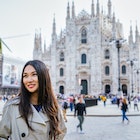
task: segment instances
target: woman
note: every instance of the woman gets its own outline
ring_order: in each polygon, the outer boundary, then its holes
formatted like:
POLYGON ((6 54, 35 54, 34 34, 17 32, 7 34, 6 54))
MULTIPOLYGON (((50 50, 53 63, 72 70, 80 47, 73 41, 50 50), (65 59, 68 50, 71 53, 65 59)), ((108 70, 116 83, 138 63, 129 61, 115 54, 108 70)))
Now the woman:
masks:
POLYGON ((5 139, 10 138, 13 140, 19 140, 23 139, 28 140, 63 140, 63 138, 66 132, 66 129, 63 118, 60 112, 57 101, 54 95, 48 70, 43 62, 42 62, 38 60, 33 60, 27 62, 24 67, 22 73, 21 83, 20 94, 16 97, 8 101, 5 105, 3 109, 3 113, 1 122, 0 123, 0 139, 4 138, 5 139))
POLYGON ((126 115, 126 111, 128 110, 128 106, 125 98, 124 99, 123 97, 121 106, 122 114, 122 123, 124 123, 125 118, 128 122, 129 124, 129 120, 127 116, 126 115))
POLYGON ((62 102, 62 110, 64 121, 67 122, 67 117, 66 116, 67 112, 68 104, 66 99, 65 98, 62 102))

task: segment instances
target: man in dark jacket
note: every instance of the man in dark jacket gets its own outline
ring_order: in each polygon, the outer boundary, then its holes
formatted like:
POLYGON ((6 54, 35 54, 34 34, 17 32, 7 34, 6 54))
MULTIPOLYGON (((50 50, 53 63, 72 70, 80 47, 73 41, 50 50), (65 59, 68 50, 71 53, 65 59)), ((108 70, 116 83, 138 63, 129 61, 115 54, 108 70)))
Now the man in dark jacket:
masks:
POLYGON ((84 102, 83 104, 83 98, 81 97, 78 98, 79 102, 76 104, 75 109, 74 116, 76 116, 76 114, 79 121, 79 124, 77 126, 77 132, 79 127, 80 127, 80 133, 83 134, 84 133, 83 130, 82 125, 84 121, 84 112, 86 116, 86 106, 84 102))

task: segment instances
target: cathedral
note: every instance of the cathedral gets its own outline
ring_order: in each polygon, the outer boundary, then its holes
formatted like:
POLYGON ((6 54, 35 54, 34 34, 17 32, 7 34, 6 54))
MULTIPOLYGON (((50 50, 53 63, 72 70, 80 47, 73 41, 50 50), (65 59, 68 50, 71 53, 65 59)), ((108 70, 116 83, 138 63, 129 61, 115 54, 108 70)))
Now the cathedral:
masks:
POLYGON ((76 7, 73 0, 71 7, 69 1, 66 8, 66 25, 65 29, 61 31, 59 35, 57 35, 56 30, 56 24, 54 16, 52 28, 51 43, 48 47, 46 43, 42 43, 41 32, 35 32, 33 55, 33 59, 38 59, 44 62, 48 68, 50 72, 52 83, 55 93, 60 93, 65 95, 76 94, 80 94, 97 96, 100 94, 121 94, 133 96, 135 94, 139 94, 140 90, 140 79, 139 75, 140 69, 140 37, 137 26, 136 24, 135 31, 135 38, 133 35, 132 25, 130 25, 130 32, 128 36, 128 40, 124 38, 123 28, 123 24, 118 20, 116 20, 115 13, 116 12, 112 12, 112 4, 111 0, 108 0, 107 5, 107 11, 105 14, 100 7, 100 2, 97 0, 96 3, 92 0, 91 1, 91 12, 89 13, 83 9, 77 16, 75 10, 76 7))

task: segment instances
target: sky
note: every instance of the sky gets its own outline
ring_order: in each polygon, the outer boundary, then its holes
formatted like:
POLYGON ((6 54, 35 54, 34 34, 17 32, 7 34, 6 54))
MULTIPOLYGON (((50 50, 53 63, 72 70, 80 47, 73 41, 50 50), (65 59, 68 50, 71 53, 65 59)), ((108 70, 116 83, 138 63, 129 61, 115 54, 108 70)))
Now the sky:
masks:
MULTIPOLYGON (((68 1, 71 9, 72 3, 74 1, 75 6, 75 10, 76 16, 84 9, 85 10, 90 14, 91 12, 91 4, 92 0, 5 0, 0 0, 0 37, 3 41, 8 47, 13 55, 17 56, 26 60, 32 59, 34 43, 35 30, 37 29, 41 29, 42 37, 42 38, 46 40, 46 45, 49 46, 51 42, 52 26, 54 16, 55 16, 56 26, 56 30, 57 34, 59 34, 61 30, 65 29, 66 23, 65 21, 66 17, 67 7, 68 1)), ((128 37, 130 29, 130 25, 132 25, 133 32, 135 32, 135 29, 136 23, 140 32, 140 14, 139 0, 111 0, 112 4, 112 13, 115 12, 116 20, 119 20, 123 25, 123 29, 126 40, 128 37)), ((105 14, 106 12, 107 14, 107 4, 108 0, 99 0, 100 6, 100 12, 102 8, 105 14)), ((2 49, 5 50, 8 54, 9 50, 6 47, 2 49)), ((96 7, 97 0, 93 0, 96 7)))

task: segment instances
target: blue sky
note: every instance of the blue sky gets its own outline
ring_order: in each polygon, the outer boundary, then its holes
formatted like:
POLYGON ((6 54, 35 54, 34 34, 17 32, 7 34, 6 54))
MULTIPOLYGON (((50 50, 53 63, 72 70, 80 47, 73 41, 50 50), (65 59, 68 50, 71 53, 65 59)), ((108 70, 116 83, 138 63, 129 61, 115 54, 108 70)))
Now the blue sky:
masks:
MULTIPOLYGON (((75 11, 77 16, 79 12, 84 9, 89 13, 90 13, 92 0, 38 0, 0 0, 0 36, 12 51, 13 54, 24 59, 32 59, 32 54, 34 45, 34 41, 35 29, 37 29, 41 28, 42 34, 42 36, 46 41, 47 46, 49 46, 51 38, 52 28, 52 24, 54 15, 55 13, 56 24, 56 28, 57 34, 59 34, 61 30, 65 28, 65 23, 67 3, 69 2, 71 7, 73 1, 74 1, 75 5, 75 11)), ((112 11, 115 11, 116 19, 118 19, 123 23, 123 27, 126 38, 127 39, 127 35, 129 32, 130 25, 130 21, 132 21, 133 30, 135 31, 136 20, 138 26, 139 32, 140 30, 140 14, 139 1, 137 0, 112 0, 112 11)), ((100 4, 100 10, 101 10, 103 6, 103 12, 107 13, 107 4, 108 0, 99 0, 100 4)), ((94 0, 95 5, 97 1, 98 0, 94 0)))

